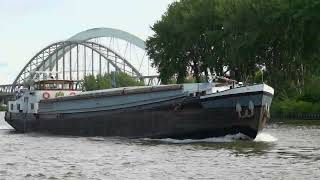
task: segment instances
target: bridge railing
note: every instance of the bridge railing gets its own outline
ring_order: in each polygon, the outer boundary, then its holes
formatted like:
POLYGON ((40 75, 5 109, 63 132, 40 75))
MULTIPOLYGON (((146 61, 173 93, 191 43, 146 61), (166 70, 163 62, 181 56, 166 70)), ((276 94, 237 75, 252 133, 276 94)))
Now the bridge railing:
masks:
POLYGON ((0 94, 10 94, 14 92, 12 84, 8 84, 10 85, 0 85, 0 94))
MULTIPOLYGON (((134 76, 133 78, 142 80, 144 81, 146 85, 159 85, 160 83, 159 76, 157 75, 153 75, 155 76, 134 76)), ((15 94, 14 93, 16 87, 20 87, 22 85, 16 85, 8 84, 6 85, 0 85, 0 96, 3 96, 15 94)), ((78 81, 81 82, 81 80, 78 81)))

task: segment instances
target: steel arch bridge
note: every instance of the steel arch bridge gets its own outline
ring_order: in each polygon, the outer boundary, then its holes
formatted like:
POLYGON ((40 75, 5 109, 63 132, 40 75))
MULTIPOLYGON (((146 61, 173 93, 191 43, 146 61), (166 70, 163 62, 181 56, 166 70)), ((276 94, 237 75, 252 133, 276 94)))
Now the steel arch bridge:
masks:
POLYGON ((150 65, 149 60, 146 56, 145 47, 146 49, 145 42, 141 39, 127 32, 121 30, 109 28, 96 28, 81 32, 67 40, 58 42, 51 44, 44 48, 28 61, 15 79, 13 83, 9 85, 0 85, 0 92, 13 92, 15 88, 23 85, 31 81, 50 78, 53 77, 57 79, 81 81, 86 75, 95 75, 109 73, 114 71, 119 72, 123 72, 137 79, 142 79, 150 85, 157 84, 159 83, 157 75, 150 75, 150 65), (137 51, 138 48, 143 55, 139 58, 137 54, 136 55, 138 62, 133 63, 132 51, 137 51), (119 43, 116 47, 114 43, 121 40, 123 49, 119 49, 119 43), (107 45, 101 42, 100 38, 106 38, 107 45))

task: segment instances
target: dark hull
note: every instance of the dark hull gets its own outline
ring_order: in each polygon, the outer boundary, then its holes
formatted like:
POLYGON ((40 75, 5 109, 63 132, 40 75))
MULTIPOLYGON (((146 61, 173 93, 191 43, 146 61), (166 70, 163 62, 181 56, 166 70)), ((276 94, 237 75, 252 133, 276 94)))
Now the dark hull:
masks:
POLYGON ((197 97, 187 97, 174 99, 158 103, 150 104, 122 109, 79 113, 49 114, 41 114, 35 115, 31 114, 11 113, 6 113, 6 121, 18 131, 22 132, 31 131, 48 132, 58 134, 93 136, 119 136, 133 138, 165 138, 188 139, 198 139, 242 133, 254 139, 258 132, 262 130, 266 122, 269 118, 268 108, 271 102, 272 96, 260 92, 253 94, 248 93, 222 98, 209 98, 201 99, 197 97), (236 107, 238 102, 242 103, 241 113, 236 111, 236 107), (252 100, 254 103, 254 109, 249 110, 248 102, 252 100), (220 105, 222 100, 224 104, 220 105))

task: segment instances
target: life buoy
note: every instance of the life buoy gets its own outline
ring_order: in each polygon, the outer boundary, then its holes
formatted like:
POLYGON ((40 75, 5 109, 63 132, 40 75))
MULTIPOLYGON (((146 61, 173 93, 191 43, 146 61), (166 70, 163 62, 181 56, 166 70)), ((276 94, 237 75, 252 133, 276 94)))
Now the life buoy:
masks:
POLYGON ((72 92, 68 95, 73 96, 77 94, 74 92, 72 92))
POLYGON ((44 92, 42 97, 44 97, 42 98, 46 100, 50 98, 50 94, 48 92, 44 92))

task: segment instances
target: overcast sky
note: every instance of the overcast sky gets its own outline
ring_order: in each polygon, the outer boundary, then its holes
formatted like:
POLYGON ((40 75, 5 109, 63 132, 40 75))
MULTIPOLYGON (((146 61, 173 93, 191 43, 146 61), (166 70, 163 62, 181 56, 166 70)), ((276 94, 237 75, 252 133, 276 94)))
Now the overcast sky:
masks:
POLYGON ((120 29, 131 33, 145 40, 152 32, 149 27, 155 22, 161 18, 161 16, 166 10, 169 4, 176 0, 4 0, 0 0, 0 84, 7 84, 11 83, 20 71, 31 58, 39 51, 47 45, 54 42, 67 39, 77 33, 89 29, 99 27, 107 27, 120 29))

